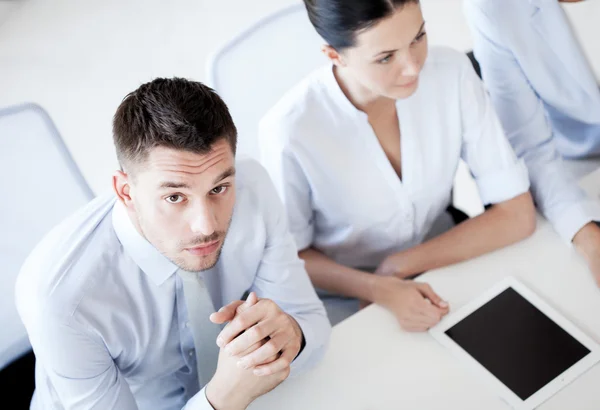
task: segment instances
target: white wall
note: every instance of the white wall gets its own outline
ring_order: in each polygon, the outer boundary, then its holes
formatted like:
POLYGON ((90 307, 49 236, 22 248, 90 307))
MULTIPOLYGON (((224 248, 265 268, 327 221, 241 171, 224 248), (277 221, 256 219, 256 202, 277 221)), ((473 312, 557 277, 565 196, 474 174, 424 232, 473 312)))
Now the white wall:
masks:
MULTIPOLYGON (((0 2, 0 107, 28 101, 37 102, 45 108, 54 120, 86 179, 97 193, 109 189, 110 175, 116 164, 111 137, 111 117, 124 95, 155 76, 182 76, 204 81, 206 59, 215 48, 261 16, 295 2, 290 0, 22 0, 0 2)), ((472 44, 461 11, 461 0, 422 0, 431 44, 443 44, 466 50, 472 44)), ((596 71, 600 74, 600 48, 598 23, 600 19, 600 1, 587 1, 567 6, 568 14, 572 16, 596 71)), ((459 179, 458 202, 472 214, 481 209, 475 190, 463 170, 459 179)))
POLYGON ((111 137, 111 117, 123 97, 142 83, 158 76, 179 76, 204 80, 206 58, 216 46, 262 15, 292 2, 294 0, 267 0, 255 1, 233 0, 51 0, 28 0, 0 26, 0 107, 26 101, 35 101, 47 110, 55 122, 85 177, 96 192, 101 192, 109 188, 110 175, 116 164, 111 137))

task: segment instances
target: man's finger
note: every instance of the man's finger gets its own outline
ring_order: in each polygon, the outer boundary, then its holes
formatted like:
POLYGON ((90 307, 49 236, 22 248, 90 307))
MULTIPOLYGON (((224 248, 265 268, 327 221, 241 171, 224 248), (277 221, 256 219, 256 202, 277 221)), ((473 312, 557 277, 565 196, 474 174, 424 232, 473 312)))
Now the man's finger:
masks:
POLYGON ((239 362, 241 367, 247 369, 267 363, 267 359, 282 352, 284 349, 292 340, 289 333, 285 332, 279 332, 272 336, 270 340, 257 350, 240 358, 239 362))
POLYGON ((433 304, 442 309, 447 309, 449 306, 447 302, 443 300, 440 296, 435 293, 429 284, 423 283, 418 283, 417 287, 421 293, 423 295, 429 299, 433 304))
POLYGON ((231 321, 235 317, 236 311, 240 305, 241 305, 245 302, 238 300, 227 305, 222 307, 219 311, 214 313, 210 315, 210 319, 212 323, 218 324, 222 324, 226 322, 231 321))
POLYGON ((238 307, 237 309, 237 313, 241 313, 246 310, 250 307, 254 305, 258 302, 258 298, 255 292, 251 292, 248 296, 245 302, 238 307))
POLYGON ((254 375, 259 376, 268 376, 279 372, 289 367, 290 365, 297 355, 296 349, 285 349, 277 360, 269 362, 256 367, 253 371, 254 375))
POLYGON ((258 349, 264 345, 267 341, 265 340, 261 340, 250 347, 243 352, 242 355, 246 355, 250 354, 258 349))
POLYGON ((268 305, 264 303, 260 303, 263 301, 258 301, 257 303, 249 307, 244 311, 236 315, 225 327, 218 336, 217 340, 220 347, 225 348, 228 353, 229 350, 227 345, 231 342, 243 332, 255 325, 265 318, 269 314, 268 305))
POLYGON ((281 321, 275 318, 271 318, 260 322, 248 329, 238 336, 226 346, 226 351, 233 356, 237 356, 250 346, 270 336, 278 331, 282 326, 281 321))
MULTIPOLYGON (((251 292, 246 301, 237 301, 233 302, 226 306, 222 308, 217 312, 211 315, 210 320, 214 323, 221 324, 226 322, 230 322, 239 314, 253 305, 257 303, 258 299, 255 293, 251 292)), ((224 341, 217 337, 217 345, 222 348, 225 344, 224 341)))

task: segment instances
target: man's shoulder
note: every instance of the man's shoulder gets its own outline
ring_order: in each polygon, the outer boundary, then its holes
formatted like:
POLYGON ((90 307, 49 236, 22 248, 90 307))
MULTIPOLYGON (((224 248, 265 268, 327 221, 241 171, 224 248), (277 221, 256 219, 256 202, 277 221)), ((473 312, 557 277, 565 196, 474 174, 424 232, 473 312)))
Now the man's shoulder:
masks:
POLYGON ((248 158, 242 157, 237 160, 236 165, 237 192, 236 205, 236 211, 238 214, 251 215, 252 219, 264 222, 271 220, 274 216, 279 213, 282 204, 271 179, 264 166, 258 161, 252 158, 248 158))
POLYGON ((114 198, 106 196, 97 198, 51 230, 34 249, 25 261, 18 275, 15 289, 16 305, 25 323, 35 317, 52 315, 67 316, 73 313, 78 304, 106 264, 108 254, 113 254, 118 248, 118 241, 112 229, 111 211, 114 203, 114 198))
POLYGON ((236 178, 240 184, 245 187, 255 187, 260 184, 270 180, 267 171, 259 161, 248 156, 240 155, 236 161, 236 178))
POLYGON ((238 195, 237 201, 246 205, 250 203, 255 207, 263 208, 267 204, 273 201, 273 194, 276 195, 272 181, 264 166, 258 160, 248 157, 240 157, 236 162, 236 176, 238 187, 237 191, 238 195))
MULTIPOLYGON (((547 0, 536 0, 532 1, 528 0, 462 0, 467 16, 476 17, 478 16, 485 17, 486 20, 498 23, 504 22, 511 23, 510 27, 522 17, 529 17, 540 6, 549 1, 547 0)), ((556 0, 551 0, 555 2, 556 0)))

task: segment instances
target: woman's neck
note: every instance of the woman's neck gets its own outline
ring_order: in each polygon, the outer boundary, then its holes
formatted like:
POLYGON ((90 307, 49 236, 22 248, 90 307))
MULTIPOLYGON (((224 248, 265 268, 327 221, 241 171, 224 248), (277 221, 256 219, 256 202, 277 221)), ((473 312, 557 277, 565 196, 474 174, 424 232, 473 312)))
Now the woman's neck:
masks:
POLYGON ((346 70, 334 65, 333 70, 334 76, 343 93, 350 102, 359 110, 369 115, 371 113, 380 111, 380 109, 388 107, 395 104, 395 101, 389 98, 374 94, 363 86, 346 70))

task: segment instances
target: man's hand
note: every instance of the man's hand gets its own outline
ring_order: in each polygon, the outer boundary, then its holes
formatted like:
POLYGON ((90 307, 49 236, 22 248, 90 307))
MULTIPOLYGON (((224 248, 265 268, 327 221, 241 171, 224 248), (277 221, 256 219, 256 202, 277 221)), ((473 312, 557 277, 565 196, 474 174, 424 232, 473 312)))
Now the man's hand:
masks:
MULTIPOLYGON (((241 369, 237 364, 238 358, 225 353, 221 348, 215 374, 211 381, 206 385, 206 397, 215 410, 244 410, 257 398, 267 393, 276 387, 288 377, 290 371, 289 367, 271 375, 262 377, 254 375, 252 370, 241 369)), ((267 359, 272 362, 277 359, 277 356, 273 356, 267 359)), ((263 346, 267 341, 261 341, 258 345, 263 346)))
POLYGON ((241 300, 234 301, 227 305, 223 307, 217 312, 211 314, 210 319, 213 323, 221 325, 227 322, 231 322, 237 314, 241 313, 249 307, 257 303, 258 298, 254 292, 251 292, 245 302, 241 300))
POLYGON ((590 222, 581 229, 574 237, 573 242, 578 251, 583 255, 599 288, 600 286, 600 227, 593 222, 590 222))
POLYGON ((235 317, 223 321, 231 320, 217 339, 217 344, 230 355, 238 358, 238 367, 245 369, 253 369, 254 374, 258 376, 266 376, 280 372, 288 368, 300 351, 303 335, 298 323, 290 316, 282 311, 273 301, 266 299, 259 299, 252 292, 245 303, 229 305, 210 318, 217 323, 224 317, 231 316, 231 311, 236 310, 235 317), (277 357, 273 362, 272 357, 277 357))
POLYGON ((449 305, 439 297, 428 284, 403 280, 393 276, 374 276, 373 301, 376 303, 385 307, 393 313, 402 327, 408 331, 425 331, 437 324, 449 311, 449 305))

